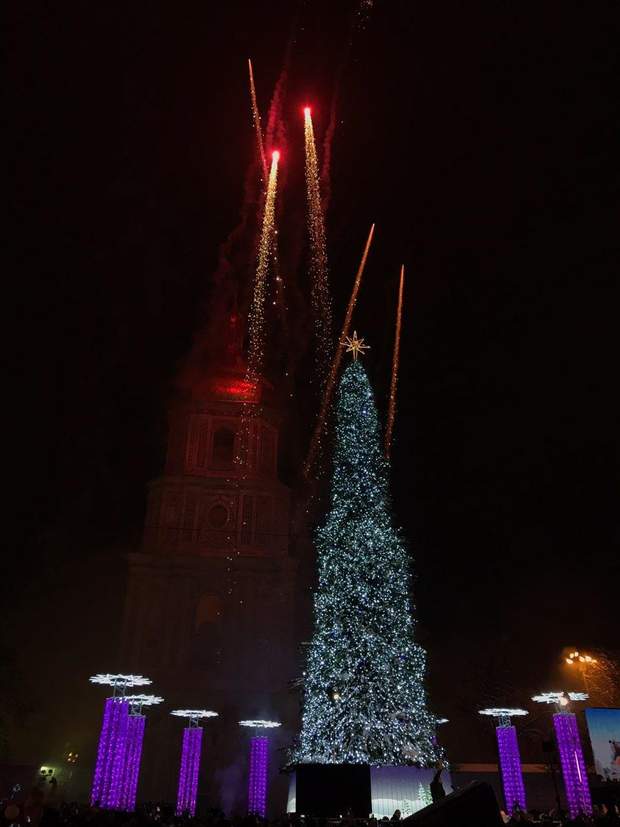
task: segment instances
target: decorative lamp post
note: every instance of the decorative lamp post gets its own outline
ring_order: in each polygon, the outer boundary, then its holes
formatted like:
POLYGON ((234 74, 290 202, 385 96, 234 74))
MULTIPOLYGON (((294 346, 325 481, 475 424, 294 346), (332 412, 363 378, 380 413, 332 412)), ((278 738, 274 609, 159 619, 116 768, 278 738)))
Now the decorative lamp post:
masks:
POLYGON ((188 719, 188 724, 183 732, 183 736, 176 811, 177 816, 188 812, 193 818, 196 811, 196 804, 203 729, 198 723, 206 718, 216 717, 219 713, 203 709, 174 709, 170 714, 174 716, 188 719))
POLYGON ((143 707, 156 705, 162 703, 164 698, 152 695, 137 694, 125 696, 125 700, 129 705, 129 712, 125 756, 125 763, 121 791, 120 809, 127 811, 135 810, 137 788, 140 768, 146 718, 142 711, 143 707))
POLYGON ((592 815, 592 805, 584 758, 579 735, 576 715, 570 710, 570 702, 588 700, 588 694, 581 692, 547 692, 531 697, 535 702, 555 705, 556 711, 553 716, 553 720, 570 817, 574 819, 580 814, 592 815))
POLYGON ((127 743, 127 738, 129 727, 129 703, 125 697, 127 688, 151 684, 151 680, 141 675, 115 674, 108 673, 94 675, 89 679, 91 683, 112 686, 112 696, 106 699, 91 792, 91 805, 96 805, 108 809, 120 809, 123 793, 127 743))
POLYGON ((528 711, 517 708, 487 708, 479 711, 479 714, 494 717, 496 724, 496 733, 500 767, 506 807, 506 810, 511 816, 516 809, 526 810, 526 799, 519 750, 516 729, 511 721, 512 717, 528 715, 528 711))
POLYGON ((275 728, 282 726, 280 722, 265 720, 244 720, 239 722, 240 726, 251 728, 255 731, 250 743, 250 759, 248 789, 248 814, 253 814, 266 817, 267 802, 269 739, 267 735, 258 731, 275 728))

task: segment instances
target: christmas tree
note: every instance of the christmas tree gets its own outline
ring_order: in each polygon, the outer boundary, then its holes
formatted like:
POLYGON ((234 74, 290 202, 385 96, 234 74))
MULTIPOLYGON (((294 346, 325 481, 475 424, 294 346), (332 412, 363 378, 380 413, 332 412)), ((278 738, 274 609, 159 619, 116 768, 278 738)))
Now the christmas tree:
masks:
POLYGON ((330 510, 324 525, 317 533, 319 579, 315 602, 315 631, 309 647, 304 682, 302 729, 294 757, 297 762, 332 763, 365 763, 373 765, 433 765, 439 756, 434 740, 435 718, 427 711, 424 686, 425 653, 413 640, 414 625, 410 597, 410 561, 400 533, 393 527, 388 487, 388 465, 383 455, 379 420, 367 374, 359 361, 353 361, 341 377, 336 415, 336 439, 330 510))

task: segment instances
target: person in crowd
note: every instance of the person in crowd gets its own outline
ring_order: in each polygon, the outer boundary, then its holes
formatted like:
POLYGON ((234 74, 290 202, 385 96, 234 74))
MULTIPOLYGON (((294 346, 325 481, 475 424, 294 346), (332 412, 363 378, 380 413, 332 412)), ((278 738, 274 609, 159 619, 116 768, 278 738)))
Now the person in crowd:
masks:
POLYGON ((430 790, 433 803, 435 803, 445 798, 446 794, 440 777, 444 767, 443 762, 438 762, 436 766, 436 772, 430 784, 430 790))

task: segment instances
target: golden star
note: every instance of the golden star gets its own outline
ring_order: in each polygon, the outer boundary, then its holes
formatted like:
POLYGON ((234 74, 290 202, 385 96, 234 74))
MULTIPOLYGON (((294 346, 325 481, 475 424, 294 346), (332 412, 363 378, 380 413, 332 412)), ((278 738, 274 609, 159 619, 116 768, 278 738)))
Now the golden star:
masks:
POLYGON ((364 350, 370 349, 370 346, 364 344, 364 338, 358 338, 355 330, 352 337, 346 336, 344 340, 340 341, 340 345, 346 348, 346 352, 351 352, 353 355, 353 360, 357 361, 359 355, 364 355, 364 350))

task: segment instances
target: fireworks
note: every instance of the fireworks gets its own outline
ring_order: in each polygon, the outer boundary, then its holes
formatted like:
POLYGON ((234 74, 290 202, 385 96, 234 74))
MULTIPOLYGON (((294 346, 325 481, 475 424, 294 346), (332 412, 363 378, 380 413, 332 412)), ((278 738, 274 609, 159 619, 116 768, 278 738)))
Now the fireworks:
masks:
POLYGON ((387 425, 385 439, 385 450, 386 456, 389 460, 396 410, 396 396, 399 362, 403 296, 404 282, 404 265, 401 265, 400 276, 394 346, 392 368, 387 425))
MULTIPOLYGON (((308 478, 311 472, 319 448, 320 442, 334 390, 343 352, 339 347, 335 352, 330 373, 327 382, 317 423, 313 435, 304 467, 304 478, 308 478)), ((373 224, 370 229, 360 264, 357 271, 352 292, 349 301, 339 341, 345 340, 349 336, 352 317, 368 255, 374 234, 375 225, 373 224)))
POLYGON ((268 171, 263 138, 260 114, 257 103, 256 90, 255 86, 251 59, 248 58, 249 81, 253 120, 257 141, 262 173, 263 181, 267 180, 268 171))
POLYGON ((249 343, 247 373, 247 380, 255 383, 259 380, 262 370, 264 353, 266 285, 270 259, 275 230, 275 206, 277 183, 278 163, 281 154, 275 150, 272 154, 272 162, 269 176, 259 245, 253 297, 249 315, 249 343))
POLYGON ((332 312, 328 278, 328 269, 323 209, 321 199, 318 162, 310 107, 305 107, 304 111, 306 163, 305 172, 307 192, 308 225, 310 245, 311 300, 315 327, 317 368, 321 386, 325 383, 329 361, 333 351, 332 334, 332 312))

